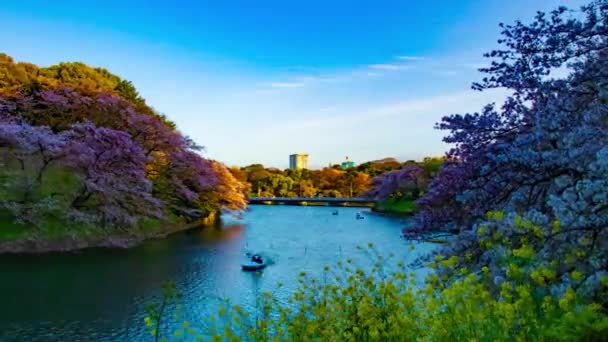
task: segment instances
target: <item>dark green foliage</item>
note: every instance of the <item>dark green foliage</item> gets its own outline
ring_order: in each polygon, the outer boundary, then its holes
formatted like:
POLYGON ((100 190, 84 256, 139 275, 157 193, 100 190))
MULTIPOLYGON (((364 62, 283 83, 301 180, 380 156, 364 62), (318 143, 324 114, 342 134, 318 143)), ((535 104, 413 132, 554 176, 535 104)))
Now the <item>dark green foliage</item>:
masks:
POLYGON ((122 80, 117 76, 112 74, 107 70, 103 68, 93 68, 80 62, 71 62, 65 63, 63 62, 56 65, 44 68, 40 68, 38 75, 44 77, 56 80, 63 85, 84 91, 102 92, 115 89, 122 80))
POLYGON ((91 96, 100 93, 106 93, 117 95, 131 103, 138 112, 154 116, 160 118, 167 127, 174 129, 176 125, 167 119, 164 115, 156 112, 153 108, 146 104, 145 100, 141 97, 131 81, 125 80, 104 68, 92 67, 80 62, 64 62, 47 67, 39 67, 33 64, 21 62, 15 63, 13 59, 4 53, 0 53, 0 94, 10 95, 16 93, 29 94, 33 91, 49 90, 59 87, 69 87, 84 95, 91 96))

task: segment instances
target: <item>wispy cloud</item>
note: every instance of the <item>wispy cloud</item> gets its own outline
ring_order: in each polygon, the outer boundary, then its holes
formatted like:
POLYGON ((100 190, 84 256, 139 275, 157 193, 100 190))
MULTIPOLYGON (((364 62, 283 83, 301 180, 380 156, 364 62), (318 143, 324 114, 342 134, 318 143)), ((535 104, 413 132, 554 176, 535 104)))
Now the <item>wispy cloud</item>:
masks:
POLYGON ((458 71, 454 70, 434 70, 433 73, 439 76, 448 77, 452 77, 456 76, 460 74, 458 71))
POLYGON ((337 108, 334 106, 326 106, 328 107, 323 107, 317 110, 318 113, 328 113, 336 110, 337 108))
MULTIPOLYGON (((293 129, 300 130, 304 128, 311 129, 323 128, 332 129, 336 127, 342 127, 346 124, 351 125, 360 125, 364 123, 395 117, 401 117, 405 120, 411 120, 415 117, 421 115, 439 116, 456 112, 465 112, 478 110, 486 104, 493 102, 501 102, 506 96, 506 92, 502 90, 497 90, 480 93, 468 91, 416 99, 384 104, 353 112, 347 114, 327 116, 327 115, 312 117, 271 125, 265 128, 275 132, 293 129)), ((337 112, 338 108, 332 108, 332 112, 337 112)))
POLYGON ((300 83, 313 82, 319 80, 319 76, 318 75, 314 75, 310 74, 312 75, 304 75, 296 77, 293 80, 294 83, 300 83))
POLYGON ((300 82, 274 82, 267 84, 272 88, 298 88, 304 86, 304 83, 300 82))
MULTIPOLYGON (((333 73, 320 73, 314 72, 309 74, 303 73, 299 75, 293 75, 285 81, 275 82, 267 82, 262 85, 265 87, 281 89, 298 88, 321 83, 335 83, 352 81, 359 78, 364 78, 368 77, 373 78, 382 76, 388 72, 407 70, 414 68, 410 65, 398 63, 380 63, 357 67, 349 70, 340 70, 333 73)), ((423 57, 407 56, 400 56, 399 59, 406 60, 420 60, 424 59, 423 57)), ((297 67, 293 70, 300 70, 297 67)))
POLYGON ((243 95, 251 94, 258 95, 269 95, 276 94, 278 91, 278 89, 272 89, 267 88, 263 89, 255 89, 251 91, 247 91, 239 94, 243 95))
POLYGON ((368 68, 379 70, 392 70, 390 71, 396 70, 400 70, 407 69, 407 66, 396 64, 372 64, 368 66, 370 67, 368 68))
POLYGON ((263 83, 257 85, 262 87, 261 91, 279 91, 283 89, 287 90, 290 89, 300 88, 316 84, 327 83, 334 83, 349 80, 343 75, 303 75, 299 76, 295 76, 286 81, 279 81, 275 82, 271 81, 263 83))
POLYGON ((413 61, 424 60, 425 58, 421 56, 399 56, 396 58, 403 60, 413 61))
MULTIPOLYGON (((400 71, 409 70, 425 73, 430 73, 444 77, 450 77, 457 76, 459 72, 454 69, 454 65, 444 65, 433 58, 430 59, 423 56, 413 56, 403 55, 394 57, 391 61, 366 65, 362 65, 349 69, 336 70, 332 72, 325 72, 318 70, 310 70, 300 67, 289 68, 288 70, 291 75, 285 75, 281 81, 270 81, 263 83, 263 87, 268 88, 273 88, 277 90, 299 88, 320 85, 324 85, 337 83, 354 82, 381 78, 400 71), (411 63, 418 60, 421 63, 411 63), (437 71, 441 69, 445 69, 442 71, 437 71)), ((479 64, 459 62, 456 68, 462 68, 463 65, 468 68, 472 68, 479 64)))
POLYGON ((486 68, 490 67, 490 64, 481 62, 477 63, 467 63, 466 62, 465 67, 477 70, 481 68, 486 68))
POLYGON ((330 76, 326 77, 321 77, 316 80, 322 83, 334 83, 348 80, 348 78, 346 77, 333 76, 330 76))

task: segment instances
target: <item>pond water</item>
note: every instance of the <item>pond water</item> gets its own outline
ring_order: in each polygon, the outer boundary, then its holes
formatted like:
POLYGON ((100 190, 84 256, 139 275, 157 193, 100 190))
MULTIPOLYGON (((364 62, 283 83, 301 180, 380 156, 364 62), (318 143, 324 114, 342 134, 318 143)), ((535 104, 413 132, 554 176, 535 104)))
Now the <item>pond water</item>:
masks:
POLYGON ((241 219, 228 219, 218 228, 198 229, 174 235, 165 239, 148 241, 136 248, 127 250, 89 250, 76 254, 63 254, 39 256, 0 256, 0 341, 147 341, 152 339, 143 322, 146 304, 157 299, 163 281, 173 280, 182 296, 183 308, 181 315, 195 325, 207 316, 216 312, 222 297, 251 309, 259 291, 271 290, 281 300, 286 299, 296 287, 298 274, 303 271, 313 275, 321 275, 325 266, 347 258, 365 261, 367 257, 355 247, 372 242, 380 254, 387 255, 392 251, 401 260, 411 260, 433 247, 421 244, 412 252, 399 236, 406 220, 373 214, 368 209, 294 206, 257 206, 253 205, 241 219), (258 274, 242 271, 240 265, 246 251, 258 252, 275 262, 258 274), (356 220, 356 212, 362 212, 365 219, 356 220), (279 282, 285 284, 280 288, 276 288, 279 282), (331 215, 337 209, 339 215, 331 215))

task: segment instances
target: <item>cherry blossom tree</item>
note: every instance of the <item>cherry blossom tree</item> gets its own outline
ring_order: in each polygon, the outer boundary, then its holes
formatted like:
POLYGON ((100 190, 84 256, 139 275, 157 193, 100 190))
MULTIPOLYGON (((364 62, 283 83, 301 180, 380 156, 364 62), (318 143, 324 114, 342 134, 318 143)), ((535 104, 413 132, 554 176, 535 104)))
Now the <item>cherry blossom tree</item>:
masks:
POLYGON ((44 177, 49 168, 60 161, 65 155, 64 148, 67 139, 65 134, 55 134, 47 127, 35 127, 16 119, 0 115, 0 164, 3 168, 0 172, 0 191, 3 195, 0 203, 0 207, 8 210, 18 222, 38 225, 43 215, 57 206, 56 199, 53 194, 42 196, 36 193, 40 187, 44 177))
POLYGON ((401 197, 408 194, 413 197, 418 195, 425 182, 423 175, 423 168, 417 165, 407 165, 401 169, 385 172, 372 179, 372 188, 363 195, 366 197, 378 201, 388 200, 391 197, 401 197))
MULTIPOLYGON (((108 152, 104 154, 104 158, 116 158, 115 163, 124 163, 124 167, 135 167, 137 172, 143 170, 148 180, 153 183, 152 194, 166 204, 165 208, 179 215, 194 216, 193 212, 200 212, 201 207, 217 207, 216 203, 201 203, 200 194, 220 190, 216 188, 217 175, 210 161, 204 158, 198 153, 202 148, 157 116, 137 112, 131 102, 110 93, 83 93, 67 87, 45 89, 33 87, 7 96, 0 96, 0 114, 6 117, 19 118, 36 126, 49 126, 52 131, 62 135, 86 134, 83 139, 93 139, 90 146, 72 144, 69 152, 72 165, 76 165, 75 160, 82 157, 79 168, 84 173, 87 156, 75 146, 79 146, 84 150, 94 148, 109 148, 108 152), (133 149, 133 159, 124 159, 119 145, 109 145, 100 138, 99 134, 108 136, 115 135, 119 143, 125 143, 124 149, 133 149), (140 168, 142 159, 145 167, 140 168), (103 131, 102 127, 110 130, 103 131), (110 153, 117 153, 114 157, 110 153)), ((117 209, 104 211, 102 216, 112 223, 132 221, 140 212, 134 209, 131 217, 118 215, 112 219, 109 218, 120 211, 117 205, 115 194, 110 194, 106 208, 111 204, 117 209)), ((92 196, 100 201, 101 193, 91 195, 91 180, 101 181, 104 179, 93 177, 95 172, 88 172, 85 177, 87 185, 74 204, 79 205, 84 202, 90 204, 92 196)), ((137 175, 132 174, 132 179, 137 180, 131 190, 138 192, 143 185, 137 175)), ((99 161, 102 165, 109 164, 109 160, 99 161)), ((212 196, 208 198, 218 199, 222 196, 212 196)), ((155 209, 156 204, 149 207, 155 209)), ((238 197, 240 193, 233 194, 238 197)))
POLYGON ((247 205, 246 193, 247 189, 246 185, 242 182, 236 179, 229 169, 221 163, 216 161, 212 161, 212 166, 217 179, 217 184, 213 191, 205 192, 201 194, 201 199, 204 203, 208 203, 216 207, 211 209, 219 210, 224 209, 235 211, 241 211, 245 209, 247 205))
POLYGON ((95 127, 92 123, 88 122, 83 124, 75 124, 69 132, 70 141, 66 147, 66 164, 76 171, 81 181, 81 187, 71 202, 72 216, 80 218, 86 217, 105 226, 134 226, 140 217, 162 217, 162 202, 152 196, 152 183, 146 178, 145 167, 147 158, 143 150, 131 138, 127 133, 106 128, 95 127))
POLYGON ((157 178, 153 178, 154 184, 154 195, 167 203, 168 207, 174 214, 190 218, 198 218, 199 214, 203 214, 202 207, 206 207, 205 203, 201 203, 200 194, 216 190, 217 182, 217 176, 213 168, 212 162, 203 158, 194 151, 186 150, 182 149, 174 152, 169 156, 163 156, 158 165, 157 178))
POLYGON ((493 60, 490 67, 481 69, 488 76, 472 87, 479 90, 501 87, 509 89, 512 94, 502 106, 488 105, 478 113, 446 116, 437 127, 449 132, 444 141, 455 146, 446 154, 446 162, 430 185, 429 191, 417 203, 422 210, 418 218, 418 229, 460 232, 444 253, 463 256, 480 267, 508 257, 510 251, 528 247, 535 251, 539 265, 551 262, 562 286, 569 286, 569 271, 584 270, 587 275, 579 286, 598 290, 598 280, 608 268, 608 204, 608 170, 605 166, 608 142, 608 87, 608 1, 599 0, 581 8, 581 12, 573 13, 563 7, 548 14, 538 13, 531 24, 503 25, 503 48, 485 55, 493 60), (492 211, 508 213, 504 223, 489 222, 485 214, 492 211), (489 237, 500 236, 500 248, 488 248, 485 242, 489 237), (568 76, 557 78, 555 71, 560 69, 569 71, 568 76))
POLYGON ((90 122, 73 126, 71 130, 54 133, 47 126, 32 126, 17 119, 0 121, 0 155, 3 166, 1 189, 3 195, 2 207, 9 210, 17 221, 38 226, 46 215, 55 215, 68 212, 71 217, 94 222, 113 227, 134 225, 138 219, 146 216, 161 217, 162 203, 151 195, 151 182, 146 178, 145 167, 147 159, 143 151, 131 138, 127 133, 105 128, 98 128, 90 122), (44 193, 40 191, 44 178, 51 168, 70 172, 78 181, 80 185, 78 190, 57 188, 53 193, 44 193), (69 203, 67 207, 60 208, 67 198, 69 203))

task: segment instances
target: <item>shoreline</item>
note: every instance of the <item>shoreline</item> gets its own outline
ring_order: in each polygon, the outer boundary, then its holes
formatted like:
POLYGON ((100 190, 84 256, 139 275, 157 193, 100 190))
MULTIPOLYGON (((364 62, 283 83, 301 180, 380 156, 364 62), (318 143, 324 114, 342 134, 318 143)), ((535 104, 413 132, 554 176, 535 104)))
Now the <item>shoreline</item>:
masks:
POLYGON ((404 199, 395 200, 391 199, 382 201, 379 201, 370 209, 374 212, 382 214, 400 217, 409 217, 414 215, 417 211, 415 204, 415 200, 411 199, 404 199))
POLYGON ((414 216, 416 213, 416 211, 406 211, 408 212, 396 211, 390 210, 380 209, 376 207, 370 207, 371 211, 376 214, 390 216, 404 218, 414 216))
POLYGON ((98 248, 111 249, 127 249, 135 247, 148 240, 164 238, 170 235, 181 232, 198 228, 203 228, 212 226, 218 216, 212 215, 210 217, 204 218, 191 223, 179 224, 173 224, 169 229, 158 231, 143 233, 124 233, 104 236, 82 237, 70 237, 54 240, 47 240, 39 238, 29 238, 18 240, 0 241, 0 257, 3 255, 40 255, 56 253, 70 253, 88 249, 98 248))

